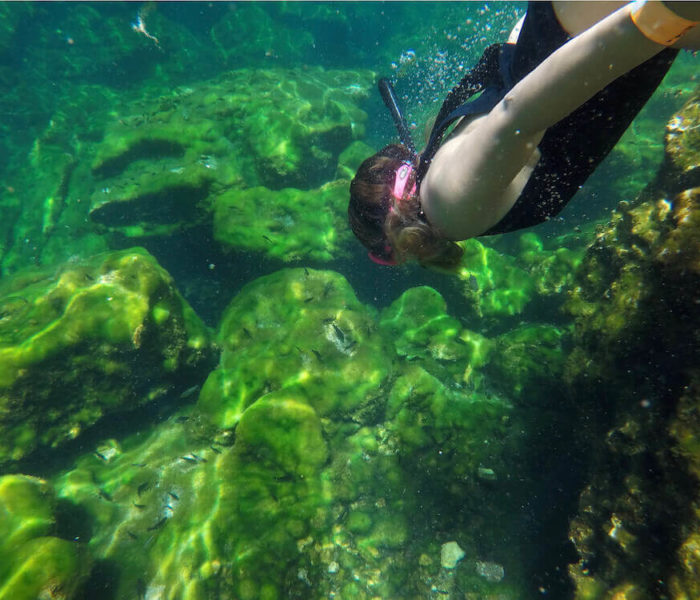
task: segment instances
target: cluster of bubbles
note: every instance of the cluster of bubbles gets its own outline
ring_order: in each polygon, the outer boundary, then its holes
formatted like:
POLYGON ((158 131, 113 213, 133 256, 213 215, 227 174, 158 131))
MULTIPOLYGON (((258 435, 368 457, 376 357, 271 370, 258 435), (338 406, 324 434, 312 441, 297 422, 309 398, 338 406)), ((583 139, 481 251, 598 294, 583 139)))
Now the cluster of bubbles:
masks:
MULTIPOLYGON (((505 42, 510 32, 524 12, 525 5, 509 3, 468 5, 462 9, 464 14, 462 21, 451 27, 432 26, 428 35, 423 36, 425 43, 419 47, 404 50, 396 61, 391 63, 392 76, 410 128, 417 130, 420 124, 427 127, 448 91, 455 85, 478 60, 485 48, 492 43, 505 42)), ((421 135, 414 137, 417 145, 421 147, 423 140, 421 135)))

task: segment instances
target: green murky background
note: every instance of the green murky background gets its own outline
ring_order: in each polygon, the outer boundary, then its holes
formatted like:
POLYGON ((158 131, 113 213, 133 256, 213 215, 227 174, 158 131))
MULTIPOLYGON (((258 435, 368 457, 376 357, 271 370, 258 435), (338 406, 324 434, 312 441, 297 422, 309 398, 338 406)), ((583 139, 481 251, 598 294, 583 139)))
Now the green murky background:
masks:
POLYGON ((387 269, 371 264, 345 223, 349 181, 361 161, 396 136, 374 86, 379 76, 391 76, 418 141, 442 99, 488 44, 503 40, 525 9, 524 3, 158 3, 0 3, 0 329, 0 599, 200 600, 363 599, 687 599, 700 598, 700 356, 700 214, 697 58, 685 53, 615 150, 560 217, 529 231, 465 242, 464 264, 456 275, 436 274, 415 266, 387 269))

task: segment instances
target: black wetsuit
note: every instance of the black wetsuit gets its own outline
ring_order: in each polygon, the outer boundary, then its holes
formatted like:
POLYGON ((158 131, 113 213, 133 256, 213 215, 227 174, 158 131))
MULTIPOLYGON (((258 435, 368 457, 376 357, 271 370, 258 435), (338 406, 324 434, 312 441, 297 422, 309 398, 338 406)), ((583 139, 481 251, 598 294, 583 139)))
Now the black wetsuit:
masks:
MULTIPOLYGON (((666 49, 614 81, 565 118, 548 129, 538 146, 541 156, 522 192, 511 209, 502 220, 481 235, 501 234, 536 225, 558 214, 612 149, 661 82, 678 53, 676 49, 666 49)), ((455 107, 457 99, 474 93, 472 81, 466 81, 469 75, 452 90, 441 109, 419 170, 419 179, 424 175, 448 125, 459 117, 485 114, 498 103, 509 89, 570 38, 557 20, 551 2, 529 2, 526 16, 516 45, 501 44, 489 47, 475 69, 477 78, 488 80, 480 97, 455 107)))

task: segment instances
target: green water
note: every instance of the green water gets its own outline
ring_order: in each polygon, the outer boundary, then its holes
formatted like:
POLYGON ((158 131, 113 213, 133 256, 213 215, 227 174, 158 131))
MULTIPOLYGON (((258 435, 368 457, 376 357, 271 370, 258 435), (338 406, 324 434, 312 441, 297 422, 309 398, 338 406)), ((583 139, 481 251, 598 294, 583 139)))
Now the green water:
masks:
MULTIPOLYGON (((657 306, 659 284, 692 288, 696 281, 659 275, 638 256, 651 257, 652 231, 666 231, 647 212, 629 240, 599 233, 621 200, 634 202, 664 162, 664 125, 695 91, 696 57, 683 54, 629 132, 560 217, 533 230, 466 242, 463 268, 450 276, 411 266, 389 269, 372 264, 347 227, 348 185, 359 163, 396 136, 375 87, 379 76, 391 77, 419 143, 445 95, 490 44, 503 40, 526 8, 525 3, 157 3, 3 3, 0 11, 0 385, 0 600, 67 599, 464 599, 605 598, 624 589, 624 557, 646 553, 638 598, 684 598, 660 584, 691 525, 694 479, 671 442, 648 442, 660 422, 691 456, 695 431, 667 425, 696 358, 695 342, 631 335, 631 307, 657 306), (617 521, 620 485, 643 507, 658 507, 669 499, 653 492, 657 481, 668 487, 677 523, 646 515, 628 532, 617 521), (641 450, 627 453, 602 476, 600 466, 620 435, 641 450), (586 515, 596 513, 599 541, 579 543, 586 515), (586 489, 607 481, 590 511, 586 489), (660 408, 636 416, 641 401, 660 408), (683 346, 685 360, 663 353, 683 346), (643 474, 641 455, 655 464, 643 474)), ((650 312, 643 316, 667 332, 676 319, 650 312)), ((696 324, 692 307, 683 318, 696 324)))

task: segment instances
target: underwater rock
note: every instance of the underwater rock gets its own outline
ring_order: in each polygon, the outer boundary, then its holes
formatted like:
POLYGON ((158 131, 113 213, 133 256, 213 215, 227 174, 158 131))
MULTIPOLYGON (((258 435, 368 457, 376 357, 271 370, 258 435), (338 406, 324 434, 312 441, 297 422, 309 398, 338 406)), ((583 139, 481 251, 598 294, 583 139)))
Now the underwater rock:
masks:
POLYGON ((218 196, 214 203, 214 238, 226 249, 253 251, 284 262, 299 261, 330 261, 349 254, 348 250, 352 236, 346 222, 346 212, 349 184, 348 180, 338 180, 308 191, 289 188, 281 190, 273 190, 263 187, 257 187, 241 190, 233 189, 218 196))
POLYGON ((456 541, 445 542, 441 547, 441 566, 446 569, 453 569, 456 567, 458 562, 464 558, 465 553, 456 541))
MULTIPOLYGON (((697 126, 700 121, 700 97, 696 92, 695 96, 688 101, 671 119, 666 126, 665 147, 669 173, 663 174, 667 179, 669 176, 683 179, 693 177, 697 186, 700 175, 697 171, 699 167, 698 158, 700 151, 700 133, 697 126)), ((688 181, 680 181, 679 188, 686 188, 688 181)))
POLYGON ((451 280, 458 293, 464 298, 466 311, 463 318, 470 323, 478 323, 481 334, 491 330, 499 332, 508 327, 527 321, 539 321, 545 313, 551 320, 559 313, 573 280, 573 272, 580 262, 584 249, 577 235, 547 241, 547 245, 536 233, 528 232, 519 236, 517 249, 503 245, 498 238, 481 240, 471 239, 460 243, 465 250, 461 265, 451 280))
POLYGON ((505 575, 504 568, 499 564, 491 562, 480 561, 476 561, 476 571, 478 575, 484 578, 487 582, 496 583, 502 581, 505 575))
POLYGON ((464 329, 459 321, 447 314, 445 301, 441 294, 432 288, 425 286, 408 289, 387 308, 382 311, 379 322, 381 332, 388 339, 392 340, 397 354, 407 362, 418 361, 422 367, 438 378, 447 377, 460 386, 464 384, 473 388, 477 387, 481 380, 480 370, 488 363, 492 347, 491 341, 477 333, 464 329))
POLYGON ((0 599, 5 600, 33 600, 37 598, 72 598, 89 573, 91 563, 84 544, 75 541, 71 542, 51 536, 56 524, 55 513, 56 498, 50 485, 44 480, 24 475, 5 475, 0 478, 0 578, 0 599))
MULTIPOLYGON (((163 92, 162 86, 137 95, 121 95, 91 84, 75 88, 70 104, 55 113, 44 131, 35 138, 28 160, 23 159, 0 194, 0 206, 5 216, 0 259, 4 274, 30 264, 51 264, 77 254, 84 255, 135 244, 155 243, 200 227, 205 232, 211 230, 215 200, 224 193, 226 249, 270 252, 263 235, 272 239, 283 231, 292 248, 313 248, 312 258, 324 260, 351 239, 340 202, 342 184, 323 186, 337 177, 340 155, 363 135, 367 114, 359 107, 368 96, 375 77, 371 71, 336 71, 319 68, 260 70, 243 69, 226 73, 212 80, 163 92), (256 221, 260 207, 269 210, 270 221, 252 240, 241 231, 256 221), (326 224, 333 231, 322 236, 309 235, 320 215, 327 215, 326 224), (226 193, 249 188, 270 190, 262 200, 259 191, 237 196, 234 203, 226 193), (303 198, 305 210, 300 211, 288 202, 282 211, 269 205, 303 198), (242 215, 235 215, 239 202, 246 202, 242 215), (242 219, 252 210, 256 218, 242 219), (232 240, 242 245, 231 248, 232 240)), ((289 250, 286 245, 270 253, 275 259, 289 250)))
POLYGON ((579 510, 570 527, 570 535, 580 559, 568 568, 576 589, 576 598, 632 597, 647 600, 663 596, 680 600, 698 596, 696 539, 700 531, 698 483, 698 410, 700 399, 697 372, 700 319, 697 292, 700 288, 700 222, 696 175, 700 161, 700 147, 697 143, 697 96, 672 118, 667 129, 665 166, 637 203, 621 202, 610 223, 601 227, 583 259, 566 307, 575 318, 574 349, 565 369, 570 391, 577 402, 580 426, 576 442, 591 456, 590 477, 579 498, 579 510))
MULTIPOLYGON (((431 586, 447 585, 440 562, 420 558, 441 554, 437 539, 456 535, 472 555, 477 545, 491 552, 510 528, 495 487, 508 479, 508 456, 514 446, 507 439, 510 406, 499 398, 449 388, 416 364, 400 363, 386 334, 379 332, 376 311, 359 303, 346 280, 336 272, 286 268, 248 284, 229 304, 220 326, 221 362, 202 388, 198 402, 147 431, 119 440, 107 440, 76 460, 75 466, 53 479, 59 497, 85 510, 95 526, 88 548, 96 560, 120 565, 110 589, 115 600, 154 596, 166 589, 173 597, 308 598, 348 597, 368 600, 372 598, 429 597, 431 586), (503 475, 497 480, 480 478, 485 465, 503 475)), ((417 288, 412 300, 425 299, 441 327, 455 324, 444 316, 444 301, 430 288, 417 288)), ((481 591, 492 585, 467 568, 459 589, 481 591)), ((512 581, 491 590, 510 600, 522 596, 512 581)))
POLYGON ((475 497, 472 488, 477 485, 479 466, 484 464, 504 466, 504 446, 494 441, 503 439, 508 428, 508 420, 512 407, 503 399, 474 392, 468 393, 447 388, 440 381, 418 366, 410 366, 395 382, 389 395, 386 428, 394 437, 400 453, 404 458, 404 468, 413 473, 413 477, 432 488, 441 489, 444 496, 453 495, 464 499, 469 496, 475 497))
POLYGON ((3 281, 0 295, 0 464, 21 459, 37 448, 55 448, 78 437, 84 430, 105 417, 127 412, 164 396, 176 385, 183 388, 200 379, 211 362, 212 352, 206 328, 176 290, 170 277, 143 249, 103 254, 69 263, 55 272, 21 274, 3 281))
POLYGON ((263 395, 280 389, 299 388, 321 417, 342 414, 350 416, 370 409, 379 389, 392 370, 393 357, 382 337, 377 333, 372 309, 361 304, 343 276, 335 272, 300 268, 282 270, 257 279, 244 287, 227 308, 222 318, 219 335, 222 352, 220 366, 208 378, 200 395, 199 406, 220 428, 234 427, 245 409, 263 395))
POLYGON ((520 327, 505 333, 493 339, 491 357, 486 370, 492 387, 514 398, 556 399, 558 395, 554 392, 560 388, 567 356, 564 347, 570 334, 564 329, 548 325, 533 324, 520 327))
POLYGON ((457 281, 468 306, 473 312, 475 319, 501 320, 505 317, 521 316, 536 293, 533 278, 523 269, 519 267, 513 257, 503 254, 474 239, 470 239, 462 243, 465 251, 462 261, 463 266, 457 271, 457 281))
POLYGON ((519 239, 520 251, 517 256, 518 260, 526 266, 530 275, 534 280, 537 293, 541 296, 552 296, 561 294, 563 300, 565 292, 572 286, 575 271, 580 263, 584 252, 584 248, 571 248, 564 246, 557 247, 553 250, 545 249, 544 244, 539 236, 532 232, 521 234, 519 239))
POLYGON ((338 164, 337 179, 343 179, 352 180, 363 161, 374 154, 376 150, 365 143, 361 141, 356 141, 349 145, 340 155, 338 159, 338 164))
POLYGON ((340 153, 354 140, 362 136, 366 114, 356 105, 367 96, 374 77, 371 72, 328 71, 310 68, 303 70, 240 70, 229 72, 212 81, 188 88, 180 88, 170 95, 135 102, 109 124, 104 139, 95 150, 91 168, 100 186, 92 195, 90 214, 93 221, 131 238, 166 234, 179 227, 191 227, 209 216, 213 196, 231 188, 240 189, 262 186, 276 190, 288 187, 310 188, 334 178, 340 153))

